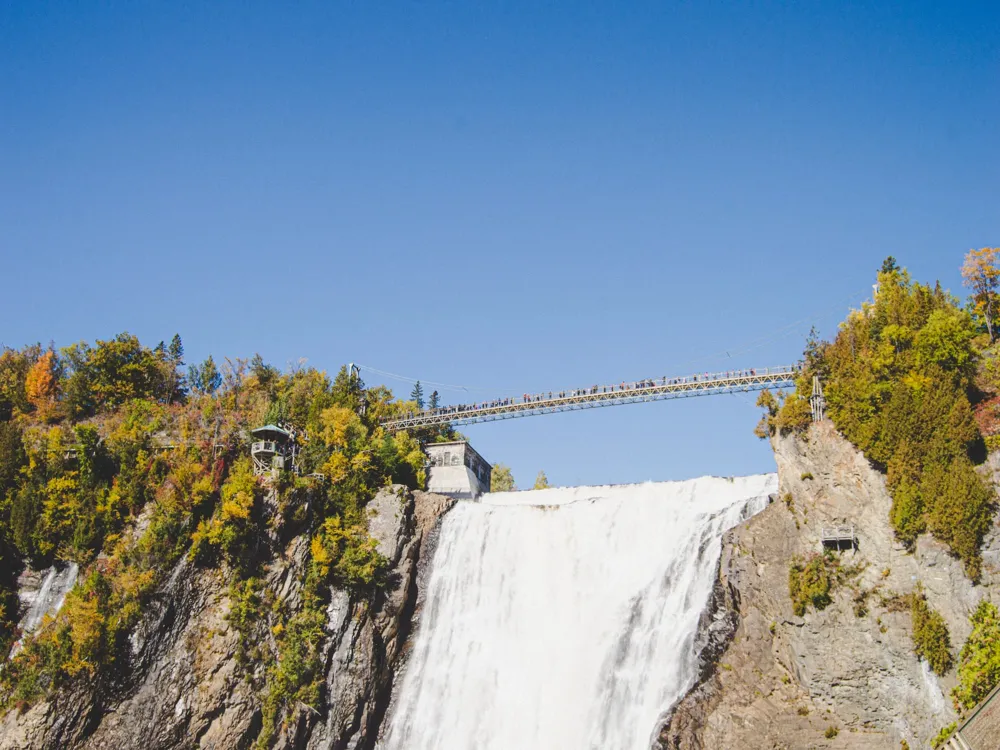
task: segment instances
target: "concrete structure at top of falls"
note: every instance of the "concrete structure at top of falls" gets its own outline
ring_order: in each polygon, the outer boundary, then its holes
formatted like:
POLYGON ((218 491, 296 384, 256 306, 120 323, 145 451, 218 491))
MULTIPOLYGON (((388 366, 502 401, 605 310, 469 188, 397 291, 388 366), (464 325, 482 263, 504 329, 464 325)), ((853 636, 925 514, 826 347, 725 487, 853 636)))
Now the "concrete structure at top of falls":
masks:
POLYGON ((732 479, 714 478, 640 485, 559 489, 485 495, 480 503, 459 503, 443 520, 408 665, 397 685, 379 746, 380 750, 648 750, 664 715, 695 681, 699 669, 695 637, 715 581, 723 532, 762 509, 778 486, 775 474, 732 479))
POLYGON ((437 443, 428 443, 424 447, 428 460, 428 473, 427 488, 429 492, 460 499, 475 499, 488 492, 490 488, 492 467, 466 440, 437 443))

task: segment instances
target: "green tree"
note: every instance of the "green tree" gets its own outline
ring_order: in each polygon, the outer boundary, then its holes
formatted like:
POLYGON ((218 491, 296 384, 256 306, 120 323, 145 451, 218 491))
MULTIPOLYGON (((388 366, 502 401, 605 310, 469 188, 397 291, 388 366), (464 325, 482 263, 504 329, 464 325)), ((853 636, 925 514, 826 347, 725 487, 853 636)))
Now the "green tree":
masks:
POLYGON ((498 463, 492 466, 490 492, 505 492, 516 491, 517 488, 510 468, 503 464, 498 463))
POLYGON ((187 397, 187 384, 186 379, 180 368, 185 365, 183 360, 184 348, 180 335, 175 333, 167 349, 161 349, 160 356, 163 362, 168 384, 168 394, 167 399, 169 403, 180 401, 187 397))
POLYGON ((911 548, 918 536, 926 530, 923 496, 921 492, 921 467, 918 453, 908 438, 900 442, 898 450, 888 462, 887 482, 892 498, 890 520, 898 538, 911 548))
POLYGON ((176 332, 171 340, 169 347, 167 351, 170 360, 176 367, 180 367, 184 365, 183 359, 184 349, 180 335, 176 332))
POLYGON ((353 372, 349 372, 347 366, 342 366, 339 371, 332 385, 331 393, 334 403, 358 413, 365 401, 365 385, 359 375, 353 372))
POLYGON ((257 379, 257 385, 273 399, 276 395, 280 384, 281 374, 278 369, 271 365, 265 363, 263 359, 259 353, 255 353, 249 364, 250 375, 257 379))
POLYGON ((545 472, 540 470, 537 475, 533 487, 534 490, 539 490, 549 488, 549 482, 545 473, 545 472))
POLYGON ((912 637, 914 653, 925 660, 937 675, 943 676, 950 670, 953 661, 950 649, 950 636, 945 622, 942 616, 928 604, 920 588, 910 596, 911 604, 912 637))
POLYGON ((0 422, 0 501, 5 496, 8 490, 14 488, 21 469, 27 463, 27 458, 24 448, 21 430, 15 422, 0 422))
POLYGON ((935 310, 930 316, 927 322, 917 333, 915 342, 916 362, 918 367, 937 365, 948 370, 968 372, 976 354, 971 345, 975 334, 972 327, 972 322, 968 315, 962 311, 952 308, 935 310))
POLYGON ((189 378, 191 382, 191 386, 197 391, 204 394, 212 394, 222 385, 222 377, 211 355, 209 355, 203 363, 199 366, 192 365, 189 369, 189 378))
POLYGON ((13 543, 22 556, 28 558, 34 557, 36 553, 34 538, 36 526, 41 513, 41 498, 31 483, 23 483, 13 495, 10 513, 10 526, 13 543))
POLYGON ((62 388, 64 402, 71 417, 78 418, 92 414, 96 408, 96 403, 92 387, 92 374, 88 364, 92 348, 85 342, 79 342, 60 350, 60 358, 63 364, 64 374, 64 382, 62 388))
POLYGON ((136 398, 158 399, 165 391, 165 378, 156 358, 152 351, 142 346, 138 338, 124 331, 113 339, 106 341, 97 340, 95 347, 88 353, 83 367, 88 371, 89 386, 97 406, 114 407, 136 398))
POLYGON ((435 390, 430 394, 429 407, 432 410, 437 410, 440 406, 440 397, 438 392, 439 391, 435 390))
POLYGON ((419 409, 423 410, 425 405, 423 389, 419 380, 416 382, 410 395, 410 399, 415 402, 419 409))
POLYGON ((886 274, 893 273, 899 270, 899 267, 895 258, 891 254, 884 259, 879 273, 886 274))

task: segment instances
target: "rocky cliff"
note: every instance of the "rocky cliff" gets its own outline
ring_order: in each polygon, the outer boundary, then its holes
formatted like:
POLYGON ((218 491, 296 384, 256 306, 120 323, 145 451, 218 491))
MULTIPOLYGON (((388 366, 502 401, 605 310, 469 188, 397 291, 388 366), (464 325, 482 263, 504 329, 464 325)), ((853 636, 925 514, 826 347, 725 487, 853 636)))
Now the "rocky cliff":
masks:
POLYGON ((904 739, 910 747, 926 747, 939 728, 955 719, 949 693, 954 684, 954 670, 941 680, 913 655, 909 609, 899 606, 900 598, 921 584, 930 604, 946 618, 955 654, 970 632, 968 616, 982 596, 997 599, 999 539, 995 525, 985 543, 983 581, 974 586, 941 544, 924 535, 911 554, 895 541, 889 522, 890 499, 883 476, 827 422, 813 425, 805 435, 776 438, 773 442, 781 487, 778 499, 747 523, 730 531, 725 539, 713 605, 704 617, 700 633, 704 665, 700 681, 674 709, 660 735, 660 747, 687 750, 718 748, 881 748, 899 750, 904 739), (821 551, 821 528, 839 523, 855 526, 858 549, 841 553, 842 564, 862 570, 834 591, 831 606, 796 617, 789 596, 789 568, 793 558, 821 551))
MULTIPOLYGON (((236 656, 239 639, 227 617, 232 604, 224 572, 194 568, 186 559, 176 566, 131 637, 130 662, 114 676, 65 690, 23 712, 10 711, 0 723, 0 749, 82 748, 89 749, 247 748, 253 744, 262 724, 262 697, 251 686, 255 665, 240 666, 236 656)), ((369 505, 369 532, 391 564, 388 587, 371 599, 332 590, 322 649, 325 688, 320 708, 297 705, 283 715, 275 747, 365 750, 374 746, 416 605, 421 561, 429 558, 428 542, 442 514, 452 506, 451 499, 398 486, 383 489, 369 505)), ((293 611, 301 606, 300 588, 307 556, 308 537, 301 535, 293 537, 266 565, 266 588, 293 611)))

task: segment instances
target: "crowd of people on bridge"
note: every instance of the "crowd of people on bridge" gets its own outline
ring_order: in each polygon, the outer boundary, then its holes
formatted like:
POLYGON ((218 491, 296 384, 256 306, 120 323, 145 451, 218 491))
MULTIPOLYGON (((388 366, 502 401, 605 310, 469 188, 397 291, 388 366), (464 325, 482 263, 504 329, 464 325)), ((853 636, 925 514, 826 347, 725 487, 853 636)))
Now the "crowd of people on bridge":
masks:
MULTIPOLYGON (((704 373, 700 375, 672 378, 647 379, 615 385, 594 386, 566 391, 531 394, 525 393, 520 397, 506 397, 480 403, 453 405, 424 410, 420 416, 460 414, 504 407, 552 402, 556 403, 569 399, 606 394, 624 394, 641 395, 634 392, 685 385, 730 380, 736 378, 755 377, 758 373, 754 368, 720 373, 704 373)), ((769 368, 759 373, 764 375, 772 374, 769 368)), ((775 373, 786 373, 788 368, 782 368, 775 373)))

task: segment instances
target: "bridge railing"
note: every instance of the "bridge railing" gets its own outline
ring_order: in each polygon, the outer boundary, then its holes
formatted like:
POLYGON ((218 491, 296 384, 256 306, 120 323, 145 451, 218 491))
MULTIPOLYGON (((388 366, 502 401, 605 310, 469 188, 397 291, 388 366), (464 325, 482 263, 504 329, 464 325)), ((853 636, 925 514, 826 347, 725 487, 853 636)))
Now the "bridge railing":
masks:
POLYGON ((480 403, 446 406, 383 422, 383 426, 392 429, 448 424, 458 425, 601 406, 606 406, 688 396, 756 390, 772 387, 790 387, 801 369, 798 365, 698 374, 680 377, 666 377, 537 394, 525 394, 520 397, 506 397, 480 403))

